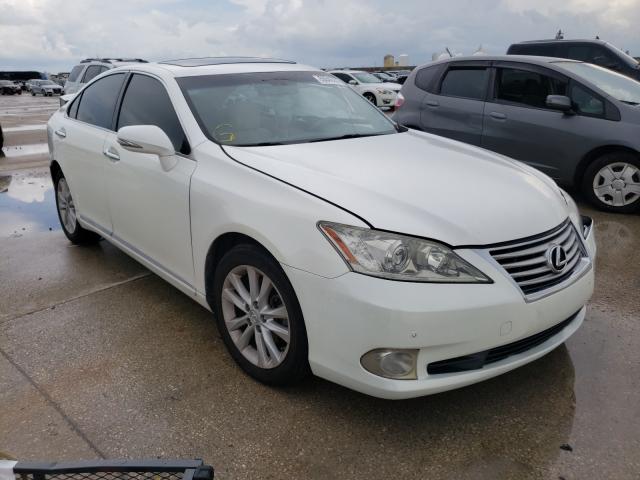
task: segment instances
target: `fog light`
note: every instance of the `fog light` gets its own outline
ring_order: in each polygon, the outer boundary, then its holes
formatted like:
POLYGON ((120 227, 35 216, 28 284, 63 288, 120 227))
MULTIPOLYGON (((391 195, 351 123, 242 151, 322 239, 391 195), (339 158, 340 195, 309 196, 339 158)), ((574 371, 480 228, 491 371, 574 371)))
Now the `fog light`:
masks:
POLYGON ((361 361, 362 366, 369 372, 382 377, 393 379, 400 379, 404 380, 417 379, 417 369, 416 369, 418 350, 410 349, 375 349, 362 356, 361 361))

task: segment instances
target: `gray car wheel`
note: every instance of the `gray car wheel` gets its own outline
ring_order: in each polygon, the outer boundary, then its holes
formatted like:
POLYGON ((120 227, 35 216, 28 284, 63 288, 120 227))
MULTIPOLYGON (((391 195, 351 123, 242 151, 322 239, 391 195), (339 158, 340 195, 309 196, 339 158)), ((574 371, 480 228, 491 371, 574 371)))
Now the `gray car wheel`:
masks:
POLYGON ((640 209, 640 161, 637 156, 627 152, 613 152, 600 157, 588 167, 585 173, 582 187, 585 194, 592 204, 601 209, 607 211, 621 213, 629 213, 640 209))

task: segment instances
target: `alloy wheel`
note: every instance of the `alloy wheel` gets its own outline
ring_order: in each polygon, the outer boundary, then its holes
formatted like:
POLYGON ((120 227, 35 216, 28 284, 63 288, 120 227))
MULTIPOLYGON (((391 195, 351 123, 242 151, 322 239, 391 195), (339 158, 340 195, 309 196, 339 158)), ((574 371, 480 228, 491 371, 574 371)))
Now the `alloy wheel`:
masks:
POLYGON ((606 165, 597 172, 593 181, 593 190, 597 198, 606 205, 621 207, 636 202, 640 197, 640 169, 634 165, 624 162, 617 162, 606 165))
POLYGON ((57 181, 57 205, 60 218, 66 230, 71 234, 73 234, 76 228, 76 222, 77 216, 75 207, 71 193, 65 178, 63 177, 57 181))
POLYGON ((259 368, 269 369, 279 366, 285 359, 289 350, 290 336, 289 315, 281 295, 269 277, 257 268, 247 265, 241 265, 232 269, 227 275, 223 284, 221 302, 224 324, 234 344, 244 357, 259 368))

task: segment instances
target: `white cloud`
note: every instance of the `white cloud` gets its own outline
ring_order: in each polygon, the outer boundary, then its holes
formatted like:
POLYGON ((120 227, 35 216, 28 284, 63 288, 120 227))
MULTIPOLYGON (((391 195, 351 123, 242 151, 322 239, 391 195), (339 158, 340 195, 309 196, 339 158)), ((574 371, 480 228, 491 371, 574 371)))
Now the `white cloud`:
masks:
POLYGON ((459 52, 472 53, 481 43, 489 53, 503 53, 510 43, 527 39, 552 37, 560 27, 570 37, 593 37, 597 34, 625 49, 640 53, 640 39, 636 33, 640 18, 639 0, 537 0, 484 0, 480 2, 471 0, 428 1, 408 0, 393 2, 386 0, 217 0, 209 2, 201 0, 83 0, 72 5, 60 0, 0 0, 0 69, 14 66, 52 70, 69 70, 78 59, 89 56, 131 56, 155 59, 211 55, 270 55, 294 59, 319 66, 335 66, 381 64, 383 55, 408 53, 412 62, 424 62, 431 58, 431 54, 448 46, 459 52))

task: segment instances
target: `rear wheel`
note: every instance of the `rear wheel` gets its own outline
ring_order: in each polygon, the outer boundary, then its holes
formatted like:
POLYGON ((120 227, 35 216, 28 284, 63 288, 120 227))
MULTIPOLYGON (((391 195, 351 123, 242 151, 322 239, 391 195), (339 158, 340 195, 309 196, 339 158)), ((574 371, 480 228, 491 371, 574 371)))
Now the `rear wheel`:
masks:
POLYGON ((94 232, 84 229, 78 222, 75 204, 65 177, 61 174, 54 179, 54 183, 56 195, 56 204, 58 215, 63 231, 69 240, 75 244, 89 244, 94 243, 100 240, 100 236, 94 232))
POLYGON ((244 371, 254 378, 264 383, 276 385, 295 384, 309 374, 307 337, 301 309, 293 289, 280 265, 260 247, 249 244, 242 244, 233 248, 221 259, 214 276, 215 315, 219 330, 231 355, 244 371))
POLYGON ((601 156, 590 165, 585 172, 582 184, 582 190, 593 205, 603 210, 618 213, 630 213, 640 209, 640 160, 637 156, 627 152, 613 152, 601 156))

